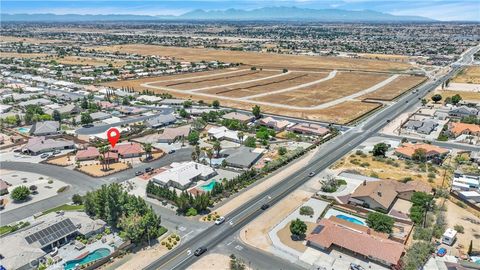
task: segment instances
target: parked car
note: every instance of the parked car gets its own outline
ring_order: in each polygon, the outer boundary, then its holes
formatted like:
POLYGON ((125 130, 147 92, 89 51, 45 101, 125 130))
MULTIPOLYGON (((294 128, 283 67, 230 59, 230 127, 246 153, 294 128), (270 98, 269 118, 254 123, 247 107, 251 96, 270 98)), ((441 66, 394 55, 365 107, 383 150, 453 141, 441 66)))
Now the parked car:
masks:
POLYGON ((222 224, 225 220, 225 217, 222 216, 220 217, 215 220, 215 224, 218 225, 222 224))
POLYGON ((40 158, 46 158, 50 156, 48 153, 45 153, 41 155, 40 158))
POLYGON ((353 263, 350 264, 350 269, 353 270, 365 270, 363 267, 357 264, 353 263))
POLYGON ((262 210, 265 210, 269 208, 271 206, 268 204, 263 204, 261 207, 262 210))
POLYGON ((82 126, 85 128, 90 128, 95 126, 92 124, 87 124, 82 126))
POLYGON ((153 171, 153 168, 151 167, 147 167, 146 169, 145 167, 145 172, 148 172, 146 173, 153 171))
POLYGON ((439 248, 437 251, 437 256, 442 257, 446 255, 447 251, 445 248, 439 248))
POLYGON ((176 152, 176 150, 172 149, 168 151, 168 154, 172 154, 176 152))
POLYGON ((135 176, 138 176, 143 175, 143 172, 141 171, 137 171, 135 174, 135 176))
POLYGON ((59 154, 62 152, 59 150, 55 150, 54 149, 53 154, 59 154))
POLYGON ((194 254, 195 256, 199 256, 206 252, 207 250, 207 248, 205 247, 199 247, 199 248, 195 250, 194 254))
POLYGON ((316 175, 317 174, 313 171, 309 173, 309 177, 312 177, 316 175))

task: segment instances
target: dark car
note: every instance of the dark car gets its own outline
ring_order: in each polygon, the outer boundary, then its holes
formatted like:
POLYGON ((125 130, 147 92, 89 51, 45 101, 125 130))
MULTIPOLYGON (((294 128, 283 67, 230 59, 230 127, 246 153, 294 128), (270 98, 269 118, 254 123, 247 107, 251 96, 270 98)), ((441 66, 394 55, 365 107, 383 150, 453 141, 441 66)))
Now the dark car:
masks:
POLYGON ((169 151, 168 150, 168 154, 171 154, 176 152, 176 150, 172 149, 169 151))
POLYGON ((145 172, 148 172, 146 173, 153 171, 153 168, 151 167, 147 167, 146 169, 145 167, 145 172))
POLYGON ((199 256, 206 252, 207 250, 207 248, 205 247, 199 247, 199 248, 195 250, 194 254, 195 256, 199 256))
POLYGON ((353 270, 365 270, 363 267, 357 264, 353 263, 350 264, 350 269, 353 270))
POLYGON ((90 128, 95 126, 92 124, 86 124, 82 126, 85 128, 90 128))
POLYGON ((261 207, 262 210, 265 210, 269 208, 271 206, 268 204, 263 204, 261 207))
POLYGON ((143 175, 143 172, 141 171, 137 171, 135 174, 135 176, 138 176, 143 175))
POLYGON ((316 172, 313 171, 309 173, 309 177, 312 177, 316 175, 316 172))

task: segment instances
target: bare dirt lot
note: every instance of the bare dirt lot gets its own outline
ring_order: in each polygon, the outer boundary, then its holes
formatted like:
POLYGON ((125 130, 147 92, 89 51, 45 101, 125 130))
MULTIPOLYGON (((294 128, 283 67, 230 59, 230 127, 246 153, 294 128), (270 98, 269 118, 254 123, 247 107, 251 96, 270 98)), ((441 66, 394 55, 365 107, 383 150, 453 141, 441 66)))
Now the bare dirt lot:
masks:
POLYGON ((112 52, 116 51, 146 55, 151 55, 172 56, 178 59, 189 61, 219 61, 232 63, 236 63, 240 62, 247 65, 263 67, 286 68, 332 69, 337 69, 383 71, 404 71, 409 69, 411 65, 406 63, 364 59, 359 59, 331 57, 287 55, 264 53, 207 49, 199 48, 188 48, 170 47, 136 44, 129 44, 127 45, 105 46, 95 47, 96 50, 112 52))
POLYGON ((383 100, 392 100, 406 91, 420 84, 426 80, 426 77, 404 75, 397 78, 385 86, 369 94, 360 97, 360 99, 365 99, 367 98, 383 100))
POLYGON ((480 84, 480 66, 470 66, 460 72, 459 73, 453 80, 453 82, 458 83, 465 83, 480 84))
POLYGON ((451 97, 457 94, 461 96, 463 100, 478 101, 480 101, 480 93, 476 92, 462 91, 458 91, 444 90, 438 89, 433 92, 429 93, 425 99, 430 100, 432 96, 436 94, 440 94, 442 96, 442 100, 444 100, 449 97, 451 97))
POLYGON ((313 106, 334 100, 341 97, 347 96, 368 88, 388 78, 390 76, 386 74, 365 73, 355 72, 339 72, 333 79, 307 87, 296 90, 274 95, 265 96, 255 99, 261 101, 275 103, 294 104, 297 106, 313 106))

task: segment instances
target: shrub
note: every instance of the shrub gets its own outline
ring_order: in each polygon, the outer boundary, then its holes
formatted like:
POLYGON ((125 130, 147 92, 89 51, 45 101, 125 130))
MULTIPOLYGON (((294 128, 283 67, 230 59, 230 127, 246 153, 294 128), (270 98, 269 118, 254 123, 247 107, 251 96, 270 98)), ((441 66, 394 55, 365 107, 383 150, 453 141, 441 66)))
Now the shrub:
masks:
POLYGON ((462 208, 465 208, 466 206, 463 202, 459 201, 457 201, 456 204, 457 205, 462 208))
POLYGON ((74 194, 72 197, 72 199, 73 203, 79 205, 83 204, 83 200, 82 196, 78 194, 74 194))
POLYGON ((367 219, 366 221, 368 226, 376 231, 380 232, 391 233, 394 223, 394 219, 391 217, 387 215, 380 213, 373 212, 368 214, 367 219))
MULTIPOLYGON (((192 207, 188 209, 186 213, 186 216, 196 216, 198 213, 196 209, 192 207)), ((211 220, 211 217, 207 218, 210 220, 211 220)))
POLYGON ((68 186, 62 186, 64 187, 60 187, 57 191, 57 193, 61 193, 67 190, 68 188, 68 186))
POLYGON ((379 177, 378 173, 374 172, 371 172, 370 175, 370 177, 376 178, 380 178, 379 177))
POLYGON ((311 216, 314 214, 314 211, 312 207, 308 206, 302 206, 300 209, 300 215, 311 216))
POLYGON ((464 232, 464 227, 462 225, 458 225, 458 224, 454 226, 454 229, 459 233, 463 234, 464 232))
POLYGON ((29 197, 30 193, 30 190, 25 186, 19 186, 15 188, 14 188, 10 195, 13 200, 16 201, 21 201, 25 200, 29 197))
POLYGON ((298 219, 293 220, 290 225, 290 231, 293 235, 297 236, 301 236, 300 237, 305 235, 307 229, 307 225, 301 220, 297 218, 298 219))

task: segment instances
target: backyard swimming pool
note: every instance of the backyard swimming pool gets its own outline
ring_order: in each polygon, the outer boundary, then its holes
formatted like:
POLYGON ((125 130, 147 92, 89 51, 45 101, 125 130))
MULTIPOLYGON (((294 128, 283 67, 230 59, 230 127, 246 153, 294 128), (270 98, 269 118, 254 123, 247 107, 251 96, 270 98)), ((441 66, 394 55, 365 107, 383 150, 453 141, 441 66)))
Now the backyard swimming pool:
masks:
POLYGON ((78 265, 79 266, 98 260, 107 256, 110 254, 110 250, 107 248, 99 248, 101 249, 97 249, 94 251, 89 253, 89 254, 82 258, 68 261, 64 264, 64 269, 67 270, 76 269, 74 268, 78 265))
POLYGON ((203 185, 200 186, 201 189, 207 192, 210 192, 214 187, 216 183, 215 179, 214 181, 213 179, 210 183, 203 185))
POLYGON ((343 219, 352 223, 364 226, 367 226, 365 220, 365 219, 337 210, 332 208, 331 208, 325 213, 324 218, 328 219, 330 216, 334 216, 338 218, 343 219))
POLYGON ((30 129, 31 128, 24 127, 20 127, 16 129, 21 133, 25 133, 23 134, 29 133, 30 129))

